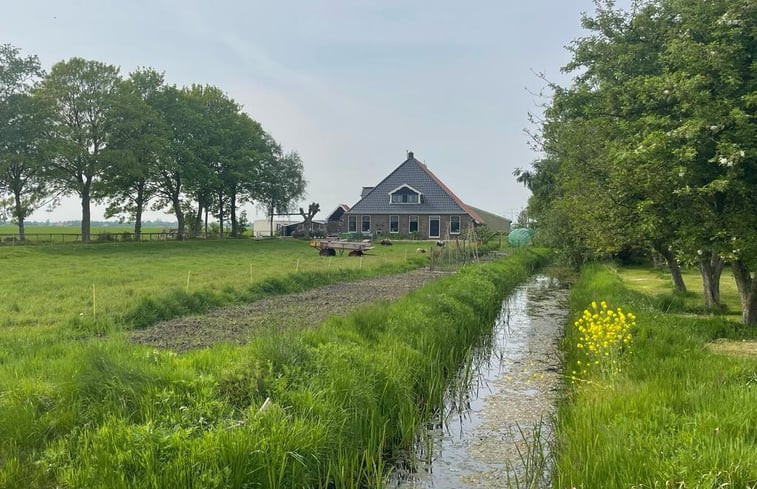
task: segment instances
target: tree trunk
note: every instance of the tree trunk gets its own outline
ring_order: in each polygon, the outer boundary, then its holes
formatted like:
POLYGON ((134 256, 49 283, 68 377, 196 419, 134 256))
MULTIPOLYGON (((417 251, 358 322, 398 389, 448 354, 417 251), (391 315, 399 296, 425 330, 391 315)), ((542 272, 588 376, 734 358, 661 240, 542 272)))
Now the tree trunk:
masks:
MULTIPOLYGON (((193 229, 193 233, 195 238, 199 237, 201 232, 203 228, 202 226, 203 222, 203 206, 202 199, 198 199, 198 207, 194 222, 193 229)), ((207 225, 206 227, 205 232, 207 236, 207 225)))
POLYGON ((720 279, 724 265, 723 261, 716 252, 710 252, 709 256, 703 254, 700 258, 700 262, 699 266, 703 281, 704 305, 709 308, 715 307, 720 305, 719 285, 720 279))
POLYGON ((82 215, 81 226, 82 242, 89 242, 90 238, 91 222, 90 201, 91 199, 89 185, 85 185, 82 189, 81 198, 82 215))
POLYGON ((224 234, 224 203, 223 194, 219 193, 218 199, 218 203, 219 209, 218 207, 219 229, 219 238, 223 238, 224 234))
POLYGON ((180 198, 178 192, 172 196, 173 209, 177 219, 177 228, 178 238, 183 240, 185 236, 185 217, 181 208, 181 203, 180 198))
POLYGON ((274 237, 273 230, 273 224, 274 218, 273 211, 273 207, 271 207, 270 210, 270 237, 274 237))
POLYGON ((136 241, 140 241, 141 239, 142 220, 143 208, 144 185, 139 185, 137 191, 136 206, 135 215, 134 236, 136 241))
POLYGON ((757 325, 757 273, 752 276, 749 269, 742 260, 736 259, 732 264, 733 273, 737 286, 739 292, 742 312, 742 320, 743 324, 752 326, 757 325))
POLYGON ((673 254, 669 249, 661 247, 662 249, 657 250, 660 255, 666 260, 673 282, 675 289, 680 292, 686 292, 687 289, 683 279, 680 267, 673 254))
POLYGON ((25 239, 25 223, 24 225, 26 211, 25 213, 23 206, 21 195, 19 191, 14 191, 15 207, 15 217, 17 221, 18 226, 18 230, 19 240, 24 241, 25 239))
POLYGON ((236 213, 236 195, 233 191, 230 197, 230 209, 231 233, 231 237, 239 237, 238 223, 236 213))

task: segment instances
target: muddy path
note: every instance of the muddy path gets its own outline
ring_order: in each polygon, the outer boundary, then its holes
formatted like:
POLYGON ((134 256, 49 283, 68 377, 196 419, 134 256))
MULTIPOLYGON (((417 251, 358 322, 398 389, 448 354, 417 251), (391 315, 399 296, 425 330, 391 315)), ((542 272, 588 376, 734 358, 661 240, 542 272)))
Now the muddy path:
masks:
POLYGON ((423 270, 415 270, 410 272, 376 277, 353 282, 332 284, 303 292, 265 298, 249 304, 217 308, 203 315, 178 318, 160 322, 146 329, 135 332, 131 337, 133 341, 179 352, 207 347, 217 343, 245 343, 253 335, 262 329, 315 327, 331 315, 346 315, 366 304, 381 301, 393 301, 445 274, 423 270))

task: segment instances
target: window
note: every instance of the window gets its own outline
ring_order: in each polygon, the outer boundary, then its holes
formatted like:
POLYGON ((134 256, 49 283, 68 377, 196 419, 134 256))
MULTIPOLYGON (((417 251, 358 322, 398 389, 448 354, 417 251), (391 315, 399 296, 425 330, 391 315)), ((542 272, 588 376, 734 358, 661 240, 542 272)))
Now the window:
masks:
POLYGON ((390 204, 417 204, 421 202, 421 193, 408 185, 402 185, 389 193, 390 197, 390 204))
POLYGON ((460 216, 450 216, 450 234, 460 234, 460 216))
POLYGON ((417 233, 418 231, 418 216, 409 216, 409 225, 408 229, 409 229, 408 233, 417 233))
POLYGON ((368 216, 364 215, 363 217, 362 215, 362 224, 361 231, 364 233, 370 233, 371 225, 371 220, 370 216, 368 216))
POLYGON ((348 232, 357 232, 357 216, 353 215, 348 215, 348 232))
POLYGON ((440 238, 440 216, 429 216, 429 238, 440 238))
POLYGON ((390 233, 399 233, 399 216, 397 215, 391 215, 390 218, 390 233))
POLYGON ((398 203, 419 203, 419 195, 414 193, 396 193, 391 195, 391 202, 395 204, 398 203))

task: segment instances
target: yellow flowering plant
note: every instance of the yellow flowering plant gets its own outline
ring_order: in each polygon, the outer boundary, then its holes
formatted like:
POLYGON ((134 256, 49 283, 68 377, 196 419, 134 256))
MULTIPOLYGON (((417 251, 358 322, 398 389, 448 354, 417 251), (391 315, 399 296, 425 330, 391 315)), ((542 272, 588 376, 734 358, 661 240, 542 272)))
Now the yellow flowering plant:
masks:
POLYGON ((582 315, 574 324, 578 331, 579 335, 576 347, 578 353, 577 370, 572 370, 572 381, 587 377, 593 371, 598 371, 601 375, 612 374, 620 371, 620 358, 623 353, 630 351, 633 338, 631 331, 635 324, 635 315, 629 312, 625 312, 620 308, 612 310, 604 300, 599 303, 592 301, 590 308, 584 310, 582 315))

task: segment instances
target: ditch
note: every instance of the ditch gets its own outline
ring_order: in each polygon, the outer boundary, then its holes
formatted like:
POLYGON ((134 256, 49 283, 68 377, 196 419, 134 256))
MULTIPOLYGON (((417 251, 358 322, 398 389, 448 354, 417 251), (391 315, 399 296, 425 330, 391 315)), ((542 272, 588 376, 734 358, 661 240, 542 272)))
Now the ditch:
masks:
POLYGON ((471 352, 469 364, 461 370, 456 385, 466 386, 461 389, 452 386, 447 393, 444 410, 420 436, 417 451, 394 471, 386 485, 397 489, 426 488, 440 489, 502 487, 549 487, 549 458, 550 418, 555 408, 557 395, 562 381, 559 342, 568 313, 568 287, 557 279, 544 275, 537 275, 513 291, 504 302, 491 335, 471 352))

